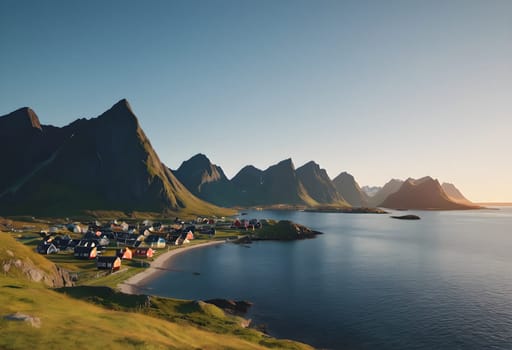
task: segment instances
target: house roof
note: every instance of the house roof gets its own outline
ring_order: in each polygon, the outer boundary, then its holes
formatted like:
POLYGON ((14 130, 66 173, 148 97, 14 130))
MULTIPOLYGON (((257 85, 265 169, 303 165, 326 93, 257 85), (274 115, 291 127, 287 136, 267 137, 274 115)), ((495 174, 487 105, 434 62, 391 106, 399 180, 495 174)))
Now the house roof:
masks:
POLYGON ((97 261, 100 262, 112 262, 112 263, 119 259, 120 261, 120 258, 116 256, 99 256, 98 258, 97 256, 97 261))

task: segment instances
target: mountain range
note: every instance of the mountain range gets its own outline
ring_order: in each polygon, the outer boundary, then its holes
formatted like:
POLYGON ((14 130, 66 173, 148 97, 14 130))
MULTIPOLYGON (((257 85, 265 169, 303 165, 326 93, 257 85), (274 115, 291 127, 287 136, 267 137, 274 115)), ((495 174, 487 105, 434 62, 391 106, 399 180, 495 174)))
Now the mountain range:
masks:
POLYGON ((37 116, 30 108, 23 108, 0 118, 1 155, 8 167, 0 179, 0 209, 1 213, 50 215, 79 212, 87 210, 118 210, 126 212, 140 211, 161 213, 182 211, 204 213, 220 211, 218 207, 199 199, 188 190, 159 159, 142 129, 128 102, 123 99, 95 119, 79 119, 62 128, 41 125, 37 116))
POLYGON ((220 166, 211 163, 205 154, 198 154, 183 162, 177 170, 171 170, 161 162, 127 101, 123 99, 99 116, 91 119, 79 119, 61 128, 42 124, 34 111, 26 106, 0 118, 0 154, 5 163, 0 176, 0 214, 60 215, 91 210, 134 212, 148 212, 169 214, 186 213, 202 215, 227 212, 223 207, 269 206, 278 205, 313 207, 317 206, 356 207, 378 207, 413 209, 467 209, 476 207, 452 184, 441 184, 431 178, 400 180, 393 179, 381 188, 373 191, 373 197, 364 192, 351 174, 343 172, 331 180, 326 171, 312 160, 296 169, 293 161, 289 158, 261 170, 251 165, 244 166, 232 179, 228 179, 220 166))
POLYGON ((320 206, 355 207, 385 207, 393 209, 436 209, 440 210, 457 209, 473 209, 478 207, 466 199, 458 189, 452 184, 439 185, 438 181, 428 177, 416 180, 412 179, 403 180, 393 179, 377 190, 372 197, 365 193, 351 174, 343 172, 331 180, 323 168, 311 161, 296 169, 291 159, 286 159, 264 170, 258 169, 251 165, 245 166, 229 181, 220 167, 211 163, 205 155, 199 153, 183 163, 175 173, 179 179, 195 194, 205 200, 219 205, 236 206, 270 206, 280 204, 294 205, 311 207, 320 206), (218 176, 212 174, 223 174, 218 176))

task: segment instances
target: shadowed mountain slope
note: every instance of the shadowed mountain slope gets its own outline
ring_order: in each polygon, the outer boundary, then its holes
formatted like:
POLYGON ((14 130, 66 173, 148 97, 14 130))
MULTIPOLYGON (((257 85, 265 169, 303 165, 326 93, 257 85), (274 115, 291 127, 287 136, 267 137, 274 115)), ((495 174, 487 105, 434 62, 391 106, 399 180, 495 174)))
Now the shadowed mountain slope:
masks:
POLYGON ((450 183, 442 183, 442 187, 445 192, 449 197, 452 200, 461 204, 474 205, 474 203, 473 203, 467 199, 455 185, 450 183))
POLYGON ((409 179, 404 182, 398 191, 389 195, 380 206, 388 208, 401 209, 438 210, 473 209, 478 207, 476 206, 465 205, 460 203, 455 202, 448 197, 437 180, 435 180, 430 177, 425 177, 417 180, 409 179))
POLYGON ((333 181, 334 186, 341 195, 351 206, 358 207, 368 207, 368 199, 367 194, 363 192, 353 176, 346 172, 341 172, 333 181))
POLYGON ((310 161, 297 169, 296 172, 297 176, 302 183, 309 196, 319 203, 324 204, 331 204, 345 206, 350 206, 350 205, 337 190, 333 183, 330 179, 325 170, 320 168, 320 166, 313 161, 310 161))
POLYGON ((27 107, 24 107, 4 116, 0 117, 0 152, 2 159, 2 171, 0 171, 0 196, 13 191, 22 184, 25 179, 36 167, 40 166, 46 162, 62 144, 66 138, 66 131, 61 129, 48 126, 41 126, 39 119, 33 110, 27 107))
POLYGON ((41 167, 33 167, 33 172, 21 187, 0 197, 0 208, 5 212, 54 214, 87 210, 112 210, 161 212, 176 211, 207 212, 214 211, 216 207, 200 200, 191 194, 160 161, 140 126, 136 117, 127 101, 121 100, 100 116, 89 120, 80 119, 63 128, 52 128, 63 134, 60 144, 52 148, 52 154, 49 161, 41 167))
POLYGON ((203 154, 197 154, 188 160, 183 162, 179 168, 173 172, 177 179, 186 186, 188 190, 198 197, 206 201, 223 206, 229 206, 236 205, 236 191, 233 185, 226 177, 221 167, 211 163, 209 159, 203 154))
POLYGON ((404 181, 397 179, 392 179, 386 183, 374 196, 368 198, 369 204, 369 206, 374 207, 379 207, 386 199, 389 195, 398 191, 402 185, 404 181))
POLYGON ((246 166, 231 180, 238 193, 239 205, 273 205, 278 204, 301 205, 316 205, 317 203, 314 199, 310 197, 303 185, 297 176, 293 163, 291 159, 286 159, 270 167, 264 171, 258 169, 253 166, 246 166))

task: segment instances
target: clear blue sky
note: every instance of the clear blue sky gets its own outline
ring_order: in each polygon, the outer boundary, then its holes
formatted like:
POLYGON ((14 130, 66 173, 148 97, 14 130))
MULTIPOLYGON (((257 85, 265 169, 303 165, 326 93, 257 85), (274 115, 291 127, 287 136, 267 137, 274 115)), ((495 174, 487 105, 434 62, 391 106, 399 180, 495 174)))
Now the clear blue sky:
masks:
POLYGON ((2 0, 0 4, 0 116, 23 106, 33 107, 43 123, 64 126, 79 117, 96 117, 121 98, 128 99, 162 161, 174 169, 197 152, 204 153, 231 177, 245 165, 252 164, 262 169, 290 156, 297 167, 313 159, 334 177, 344 170, 352 173, 361 185, 382 185, 391 178, 431 176, 454 183, 472 200, 512 201, 512 1, 473 0, 335 1, 320 0, 146 1, 40 1, 2 0))

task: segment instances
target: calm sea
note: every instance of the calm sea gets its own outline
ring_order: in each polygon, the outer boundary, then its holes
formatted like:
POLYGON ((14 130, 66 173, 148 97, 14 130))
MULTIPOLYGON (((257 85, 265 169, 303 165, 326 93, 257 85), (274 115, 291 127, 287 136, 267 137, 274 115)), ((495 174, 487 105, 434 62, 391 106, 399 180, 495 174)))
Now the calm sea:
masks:
POLYGON ((248 317, 258 324, 266 324, 271 335, 299 340, 319 348, 332 349, 512 349, 512 207, 495 210, 436 212, 408 211, 422 217, 419 221, 392 220, 388 215, 340 214, 270 211, 249 212, 247 218, 289 219, 323 232, 317 239, 292 242, 257 242, 247 247, 229 244, 200 249, 179 255, 172 261, 172 269, 148 284, 149 292, 158 295, 190 299, 226 298, 250 300, 254 305, 248 317))

